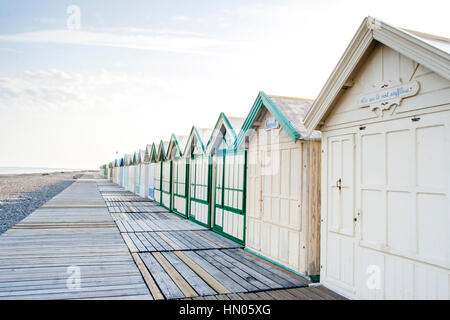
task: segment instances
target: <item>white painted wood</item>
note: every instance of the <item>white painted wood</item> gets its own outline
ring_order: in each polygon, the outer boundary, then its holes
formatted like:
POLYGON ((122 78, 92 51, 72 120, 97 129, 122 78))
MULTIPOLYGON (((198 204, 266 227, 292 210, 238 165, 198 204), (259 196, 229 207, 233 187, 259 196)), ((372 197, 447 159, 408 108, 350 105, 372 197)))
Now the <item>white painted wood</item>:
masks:
POLYGON ((368 56, 366 61, 354 76, 354 85, 334 102, 335 106, 323 123, 322 209, 321 246, 321 283, 351 298, 366 299, 450 299, 449 211, 450 172, 447 167, 450 162, 450 82, 426 68, 386 46, 378 44, 368 56), (393 106, 381 115, 381 111, 358 107, 356 97, 362 93, 374 91, 373 85, 380 82, 394 82, 400 79, 404 82, 414 80, 419 82, 420 88, 416 96, 405 98, 398 106, 393 106), (342 181, 341 193, 336 186, 336 182, 340 177, 342 181), (353 188, 349 184, 349 179, 354 181, 353 188))
MULTIPOLYGON (((247 223, 246 246, 251 250, 302 274, 309 275, 306 256, 308 224, 307 195, 303 180, 307 176, 302 167, 303 148, 308 142, 299 140, 295 144, 282 128, 274 129, 267 131, 264 127, 265 119, 272 116, 268 111, 261 121, 262 125, 256 128, 254 134, 249 138, 248 153, 247 190, 247 223), (302 211, 302 203, 306 205, 302 211)), ((305 168, 310 164, 306 163, 305 168)))

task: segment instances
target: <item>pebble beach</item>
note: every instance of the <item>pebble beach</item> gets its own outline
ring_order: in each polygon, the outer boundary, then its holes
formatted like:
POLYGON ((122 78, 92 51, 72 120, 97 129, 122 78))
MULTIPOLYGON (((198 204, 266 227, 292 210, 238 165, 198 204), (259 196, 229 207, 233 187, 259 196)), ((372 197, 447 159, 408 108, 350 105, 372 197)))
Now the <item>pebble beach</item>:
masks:
POLYGON ((80 176, 82 172, 56 172, 54 173, 13 174, 0 174, 0 234, 1 234, 33 212, 47 201, 62 191, 74 182, 80 176))

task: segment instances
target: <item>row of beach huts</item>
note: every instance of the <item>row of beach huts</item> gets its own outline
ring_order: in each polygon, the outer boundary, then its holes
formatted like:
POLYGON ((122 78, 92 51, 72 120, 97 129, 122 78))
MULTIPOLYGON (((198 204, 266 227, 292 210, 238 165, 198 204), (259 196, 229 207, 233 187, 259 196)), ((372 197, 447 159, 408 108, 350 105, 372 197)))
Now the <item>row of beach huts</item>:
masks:
POLYGON ((450 179, 450 39, 395 27, 368 16, 363 22, 326 83, 315 100, 268 95, 260 91, 246 118, 229 117, 222 112, 213 127, 208 129, 193 127, 188 135, 173 135, 168 139, 149 144, 143 149, 101 166, 101 174, 132 192, 157 202, 173 213, 189 219, 245 246, 246 250, 350 298, 365 299, 450 299, 450 203, 449 199, 450 179))

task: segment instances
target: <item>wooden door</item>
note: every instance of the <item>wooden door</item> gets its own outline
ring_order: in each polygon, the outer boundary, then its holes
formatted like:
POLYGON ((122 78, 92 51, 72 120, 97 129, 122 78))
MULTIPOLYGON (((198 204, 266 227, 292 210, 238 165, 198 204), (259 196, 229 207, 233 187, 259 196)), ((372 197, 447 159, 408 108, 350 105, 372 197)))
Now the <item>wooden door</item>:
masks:
POLYGON ((321 231, 323 236, 322 245, 321 263, 322 267, 321 274, 321 279, 330 285, 343 289, 352 294, 354 293, 356 284, 355 275, 356 270, 355 261, 356 263, 355 244, 356 240, 355 233, 355 165, 355 146, 353 133, 339 136, 328 137, 326 141, 326 153, 327 165, 325 178, 326 192, 327 203, 324 207, 326 211, 321 231))

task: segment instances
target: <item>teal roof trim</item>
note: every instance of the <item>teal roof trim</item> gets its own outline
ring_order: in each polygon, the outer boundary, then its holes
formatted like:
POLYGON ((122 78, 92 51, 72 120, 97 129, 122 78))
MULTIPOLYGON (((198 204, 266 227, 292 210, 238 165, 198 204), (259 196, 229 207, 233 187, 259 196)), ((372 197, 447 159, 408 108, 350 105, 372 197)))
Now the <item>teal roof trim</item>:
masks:
POLYGON ((221 112, 217 121, 214 127, 205 149, 206 151, 208 148, 208 147, 212 141, 212 139, 216 131, 221 120, 223 119, 224 122, 229 129, 233 137, 233 144, 234 144, 237 138, 237 135, 234 129, 226 116, 223 112, 221 112))
POLYGON ((240 132, 236 140, 235 146, 236 150, 240 148, 248 131, 251 127, 256 117, 260 110, 261 106, 265 106, 268 111, 275 117, 280 125, 283 129, 294 142, 301 138, 301 135, 284 115, 267 95, 262 91, 260 91, 247 117, 244 122, 240 132))
MULTIPOLYGON (((197 139, 200 143, 203 153, 206 151, 205 145, 204 145, 200 135, 197 130, 195 126, 193 126, 188 137, 188 142, 190 141, 192 134, 193 136, 194 132, 197 138, 197 139)), ((189 147, 189 143, 186 143, 185 149, 182 154, 184 155, 187 151, 189 147)))
POLYGON ((164 161, 166 157, 166 151, 164 147, 164 143, 163 140, 161 140, 159 145, 159 149, 158 151, 156 161, 157 159, 157 162, 160 157, 160 150, 162 150, 162 159, 160 160, 164 161))
POLYGON ((178 151, 179 156, 181 157, 183 154, 183 149, 182 151, 179 145, 178 139, 177 139, 175 134, 173 133, 171 136, 170 142, 169 143, 168 150, 167 150, 169 154, 170 148, 172 143, 174 143, 178 151))

